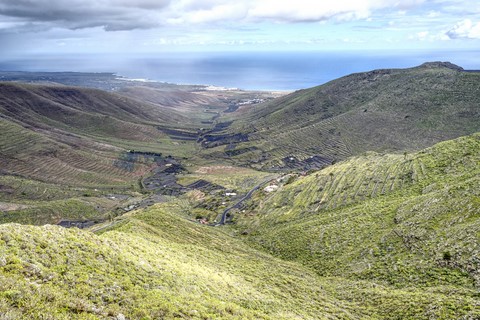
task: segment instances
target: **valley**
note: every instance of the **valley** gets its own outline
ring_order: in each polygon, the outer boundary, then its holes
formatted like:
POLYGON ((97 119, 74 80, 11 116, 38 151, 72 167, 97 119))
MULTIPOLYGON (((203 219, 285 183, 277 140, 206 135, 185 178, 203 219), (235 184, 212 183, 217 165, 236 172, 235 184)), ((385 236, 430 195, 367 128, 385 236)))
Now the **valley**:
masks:
POLYGON ((480 315, 480 72, 468 72, 448 62, 429 62, 410 69, 385 69, 353 74, 313 88, 290 92, 247 91, 199 85, 180 85, 123 78, 111 73, 44 73, 0 72, 0 299, 0 319, 479 319, 480 315))

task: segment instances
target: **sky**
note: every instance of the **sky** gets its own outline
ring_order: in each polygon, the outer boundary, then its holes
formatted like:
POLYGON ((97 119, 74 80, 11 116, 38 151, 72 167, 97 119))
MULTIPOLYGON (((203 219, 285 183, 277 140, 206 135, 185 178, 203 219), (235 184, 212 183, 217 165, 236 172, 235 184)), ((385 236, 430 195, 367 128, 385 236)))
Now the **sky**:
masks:
POLYGON ((397 50, 401 49, 424 50, 444 49, 467 50, 480 49, 480 0, 256 0, 0 0, 0 54, 4 56, 24 54, 101 53, 148 53, 186 51, 228 51, 277 50, 282 51, 299 50, 397 50))

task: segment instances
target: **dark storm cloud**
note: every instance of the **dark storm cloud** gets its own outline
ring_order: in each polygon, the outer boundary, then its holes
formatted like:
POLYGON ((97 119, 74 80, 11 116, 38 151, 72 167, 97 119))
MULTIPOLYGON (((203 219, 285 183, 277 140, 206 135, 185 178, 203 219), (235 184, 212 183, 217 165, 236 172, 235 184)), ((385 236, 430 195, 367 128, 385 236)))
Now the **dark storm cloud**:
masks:
POLYGON ((14 18, 24 22, 25 27, 29 25, 33 27, 38 24, 75 29, 94 27, 103 27, 107 30, 125 30, 156 27, 162 24, 162 11, 170 4, 170 0, 72 0, 68 1, 60 0, 0 0, 0 22, 3 17, 14 18))

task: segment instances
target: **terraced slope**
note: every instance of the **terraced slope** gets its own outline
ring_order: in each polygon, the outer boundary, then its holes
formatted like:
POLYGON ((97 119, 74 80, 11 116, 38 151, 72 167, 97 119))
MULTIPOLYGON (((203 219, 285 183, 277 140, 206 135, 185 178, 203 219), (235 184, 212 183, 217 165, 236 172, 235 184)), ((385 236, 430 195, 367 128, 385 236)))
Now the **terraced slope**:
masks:
POLYGON ((191 122, 174 110, 132 100, 122 96, 94 89, 58 86, 32 85, 13 83, 0 83, 0 124, 2 135, 0 142, 0 160, 4 174, 11 174, 27 178, 66 185, 94 186, 115 185, 129 183, 148 171, 148 166, 139 165, 135 170, 125 170, 117 165, 125 149, 131 149, 160 152, 164 150, 168 152, 182 149, 174 146, 167 135, 157 127, 175 124, 175 127, 190 126, 191 122))
POLYGON ((92 112, 112 116, 124 121, 137 122, 142 119, 145 122, 154 123, 159 122, 178 121, 182 120, 181 115, 173 110, 166 110, 145 103, 141 104, 137 101, 114 93, 95 89, 78 87, 72 87, 56 85, 37 85, 21 83, 3 82, 0 87, 3 103, 3 107, 14 108, 27 112, 27 109, 48 117, 58 111, 63 109, 84 112, 92 112), (7 105, 6 101, 13 105, 7 105))
POLYGON ((343 276, 353 279, 367 279, 394 286, 407 288, 422 287, 426 290, 441 291, 443 287, 480 288, 480 133, 440 143, 423 151, 405 156, 372 154, 347 160, 283 186, 276 194, 258 194, 250 213, 257 213, 253 218, 248 215, 236 218, 240 229, 251 242, 282 258, 300 262, 315 269, 320 275, 343 276))
POLYGON ((479 313, 474 289, 444 288, 440 291, 401 290, 365 281, 354 281, 341 278, 323 278, 299 264, 286 262, 251 248, 244 243, 223 233, 221 229, 199 225, 185 220, 182 212, 189 209, 189 203, 171 202, 146 210, 134 212, 99 235, 88 232, 51 226, 36 227, 11 224, 0 225, 0 313, 4 318, 19 319, 45 318, 66 319, 104 319, 115 318, 142 319, 177 318, 200 319, 212 318, 231 319, 394 319, 414 317, 418 319, 476 317, 479 313))
POLYGON ((262 105, 240 110, 234 114, 240 119, 229 128, 233 132, 241 132, 248 135, 249 142, 240 144, 237 148, 249 151, 233 157, 239 161, 256 160, 264 169, 272 169, 286 166, 289 158, 293 157, 297 163, 314 155, 319 156, 329 161, 343 159, 366 151, 391 152, 419 150, 441 141, 480 131, 480 72, 466 72, 451 63, 425 63, 419 67, 408 69, 388 69, 354 74, 335 80, 321 86, 296 92, 262 105))
POLYGON ((35 128, 46 129, 57 129, 78 133, 106 137, 113 137, 118 139, 148 141, 161 137, 160 133, 153 125, 173 122, 178 123, 187 122, 185 118, 173 110, 166 110, 155 106, 129 99, 125 97, 98 90, 72 87, 31 85, 14 83, 0 83, 0 111, 3 117, 35 128))
POLYGON ((193 143, 176 146, 167 135, 157 127, 175 122, 176 127, 188 126, 192 123, 175 110, 163 108, 99 90, 55 85, 36 85, 16 83, 0 83, 0 201, 19 204, 22 210, 11 210, 19 206, 0 208, 0 222, 17 222, 38 224, 58 222, 62 218, 93 218, 96 212, 101 217, 114 206, 106 197, 111 193, 124 193, 131 195, 140 189, 139 180, 149 173, 155 165, 153 157, 146 155, 133 158, 128 155, 128 149, 132 149, 177 155, 182 155, 194 148, 193 143))
POLYGON ((130 172, 116 166, 115 163, 123 149, 110 146, 77 136, 72 135, 56 139, 46 134, 27 129, 11 121, 0 119, 0 128, 2 132, 2 138, 0 142, 0 162, 3 173, 41 181, 65 185, 87 186, 100 188, 108 186, 124 185, 136 180, 139 176, 148 171, 148 166, 139 166, 138 169, 130 172))

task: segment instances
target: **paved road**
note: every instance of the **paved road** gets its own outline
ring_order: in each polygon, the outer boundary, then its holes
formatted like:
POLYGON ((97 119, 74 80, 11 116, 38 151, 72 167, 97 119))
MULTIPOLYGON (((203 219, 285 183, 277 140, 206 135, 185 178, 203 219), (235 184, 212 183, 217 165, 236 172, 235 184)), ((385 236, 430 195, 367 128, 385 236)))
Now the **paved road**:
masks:
POLYGON ((253 193, 264 185, 277 178, 279 176, 274 176, 276 177, 270 177, 257 185, 253 188, 242 198, 232 206, 224 210, 220 222, 216 225, 224 225, 226 221, 227 215, 232 209, 238 208, 242 205, 244 201, 250 199, 253 193))

